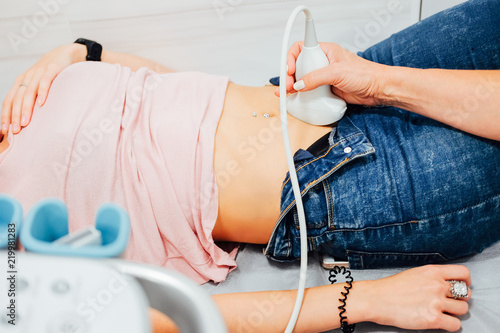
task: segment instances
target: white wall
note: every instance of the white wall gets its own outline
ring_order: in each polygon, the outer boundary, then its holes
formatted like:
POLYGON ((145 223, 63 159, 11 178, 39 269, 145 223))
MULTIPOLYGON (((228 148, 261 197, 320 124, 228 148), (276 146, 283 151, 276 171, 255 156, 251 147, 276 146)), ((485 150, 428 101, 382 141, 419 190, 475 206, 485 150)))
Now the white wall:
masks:
MULTIPOLYGON (((45 53, 57 46, 73 41, 80 36, 99 41, 106 49, 134 54, 150 58, 178 70, 198 70, 219 74, 229 75, 237 84, 260 85, 270 76, 278 75, 279 57, 284 27, 291 11, 299 4, 307 4, 314 14, 319 40, 334 41, 354 50, 362 49, 415 22, 418 18, 419 0, 287 0, 140 0, 0 0, 0 99, 4 97, 17 75, 24 71, 45 53), (389 4, 398 5, 396 11, 389 12, 389 4)), ((303 21, 298 20, 292 40, 302 39, 303 21)))
POLYGON ((422 0, 422 9, 421 18, 424 19, 436 13, 445 9, 466 1, 468 0, 422 0))
MULTIPOLYGON (((0 100, 12 86, 15 77, 27 69, 45 53, 60 45, 72 42, 79 36, 97 40, 107 49, 135 54, 146 57, 178 70, 198 70, 218 74, 228 75, 237 83, 251 85, 261 85, 268 77, 278 75, 279 57, 284 27, 291 11, 299 4, 307 4, 314 14, 319 40, 337 42, 353 51, 358 51, 419 20, 420 0, 212 0, 14 0, 0 0, 0 100), (389 11, 396 4, 396 11, 389 11)), ((464 0, 422 0, 422 15, 425 17, 464 0)), ((298 20, 292 40, 302 39, 302 21, 298 20)))

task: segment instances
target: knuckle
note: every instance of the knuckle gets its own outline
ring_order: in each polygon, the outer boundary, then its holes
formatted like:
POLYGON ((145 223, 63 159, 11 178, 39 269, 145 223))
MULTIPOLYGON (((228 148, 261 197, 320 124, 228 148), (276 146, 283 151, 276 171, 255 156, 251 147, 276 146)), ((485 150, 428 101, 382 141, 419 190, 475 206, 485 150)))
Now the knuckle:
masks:
POLYGON ((444 295, 448 296, 449 292, 450 294, 449 288, 450 290, 450 283, 445 281, 436 281, 439 286, 440 287, 436 286, 436 293, 440 295, 444 295))
POLYGON ((52 73, 57 71, 59 67, 57 64, 51 62, 51 63, 48 64, 47 68, 48 72, 51 72, 52 73))
POLYGON ((14 101, 11 109, 11 116, 13 117, 19 114, 20 110, 20 102, 16 101, 14 101))
POLYGON ((25 115, 30 113, 31 111, 31 107, 29 103, 24 103, 22 109, 21 114, 25 115))
POLYGON ((426 319, 429 327, 431 327, 435 328, 439 326, 440 322, 440 313, 439 313, 435 311, 431 311, 426 315, 426 319))
POLYGON ((429 283, 429 289, 433 294, 438 295, 446 295, 449 290, 450 284, 444 281, 433 280, 433 281, 429 283))
POLYGON ((434 276, 438 275, 440 270, 438 265, 427 265, 423 267, 422 268, 424 272, 424 273, 430 276, 434 276))
POLYGON ((16 108, 20 105, 22 100, 22 96, 18 94, 15 94, 17 95, 13 98, 12 105, 12 112, 15 112, 16 108))
POLYGON ((445 303, 440 299, 434 298, 436 299, 431 300, 429 304, 429 306, 431 309, 431 313, 432 313, 437 316, 445 309, 445 303))
POLYGON ((460 269, 462 270, 462 274, 466 277, 468 277, 466 278, 470 277, 470 271, 468 267, 464 266, 459 266, 461 267, 460 269))
POLYGON ((10 105, 11 105, 11 99, 6 98, 2 103, 2 111, 1 116, 2 114, 2 120, 4 116, 5 115, 3 114, 7 112, 6 110, 8 110, 10 105))
POLYGON ((460 310, 460 315, 466 314, 469 310, 469 304, 466 302, 461 302, 462 304, 462 308, 460 309, 461 311, 460 310))
POLYGON ((14 109, 13 110, 11 114, 11 122, 14 122, 18 117, 19 119, 20 111, 21 110, 14 109))
POLYGON ((48 78, 43 78, 40 80, 39 87, 40 88, 44 88, 48 86, 50 82, 48 78))
POLYGON ((317 81, 318 77, 317 73, 313 71, 314 72, 309 73, 308 75, 304 77, 304 81, 309 84, 317 81))
POLYGON ((439 328, 452 332, 455 332, 461 329, 461 323, 459 319, 457 318, 452 318, 452 319, 446 328, 444 325, 439 328))
POLYGON ((29 86, 26 88, 25 95, 26 96, 30 96, 35 94, 36 92, 35 88, 31 86, 29 86))

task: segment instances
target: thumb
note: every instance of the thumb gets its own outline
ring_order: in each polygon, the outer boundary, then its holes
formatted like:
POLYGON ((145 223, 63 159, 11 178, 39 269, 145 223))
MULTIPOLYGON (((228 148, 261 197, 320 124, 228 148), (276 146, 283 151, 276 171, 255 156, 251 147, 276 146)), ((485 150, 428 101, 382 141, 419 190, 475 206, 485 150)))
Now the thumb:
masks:
POLYGON ((330 84, 333 80, 333 72, 330 66, 328 66, 316 70, 305 75, 298 81, 293 85, 294 90, 299 91, 308 91, 316 88, 323 85, 330 84))

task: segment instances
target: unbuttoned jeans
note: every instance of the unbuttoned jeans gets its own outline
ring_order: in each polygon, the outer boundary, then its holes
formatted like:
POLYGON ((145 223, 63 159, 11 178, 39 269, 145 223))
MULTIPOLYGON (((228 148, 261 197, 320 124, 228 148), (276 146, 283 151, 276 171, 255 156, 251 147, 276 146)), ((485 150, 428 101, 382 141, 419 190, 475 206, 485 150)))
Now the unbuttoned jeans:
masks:
MULTIPOLYGON (((309 250, 316 250, 349 262, 354 269, 417 265, 441 262, 479 252, 500 239, 500 142, 489 140, 468 134, 428 118, 398 108, 385 106, 368 108, 350 105, 347 114, 330 133, 328 151, 317 156, 300 149, 294 156, 306 214, 309 250)), ((422 68, 469 69, 500 69, 500 0, 472 0, 433 16, 398 33, 360 54, 363 58, 388 65, 422 68)), ((287 174, 282 191, 281 214, 265 252, 268 257, 281 261, 295 260, 300 257, 300 240, 298 219, 291 185, 287 174)), ((500 93, 500 82, 484 81, 476 87, 477 98, 500 93)), ((460 108, 472 109, 479 114, 476 101, 472 98, 448 113, 448 117, 463 117, 460 108)))

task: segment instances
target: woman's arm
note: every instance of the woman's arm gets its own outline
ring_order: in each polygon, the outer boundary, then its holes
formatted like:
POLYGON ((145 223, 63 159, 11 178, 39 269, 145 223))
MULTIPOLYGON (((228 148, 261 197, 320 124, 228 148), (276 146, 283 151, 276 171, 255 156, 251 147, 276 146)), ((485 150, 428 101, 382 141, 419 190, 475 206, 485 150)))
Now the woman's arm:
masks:
MULTIPOLYGON (((20 133, 21 129, 29 124, 36 99, 38 98, 39 105, 43 105, 47 97, 51 85, 56 76, 64 69, 72 64, 85 61, 87 51, 85 46, 80 44, 72 44, 59 47, 43 56, 37 63, 17 78, 12 89, 8 93, 3 102, 0 123, 1 121, 1 132, 6 134, 11 123, 14 134, 20 133)), ((113 63, 118 63, 124 66, 130 67, 134 71, 142 67, 146 67, 154 71, 161 73, 167 73, 173 71, 165 67, 152 61, 135 56, 129 55, 104 50, 101 57, 102 62, 113 63)))
POLYGON ((321 47, 330 61, 330 65, 304 76, 301 81, 294 84, 295 63, 303 43, 295 43, 291 48, 288 55, 288 63, 287 92, 311 90, 321 85, 331 84, 333 92, 350 103, 374 106, 381 104, 396 106, 428 117, 473 134, 500 141, 500 70, 459 70, 421 69, 387 66, 366 60, 332 43, 321 43, 321 47))
POLYGON ((480 136, 500 141, 500 70, 453 70, 431 69, 419 69, 399 67, 389 67, 385 69, 383 88, 378 97, 384 104, 399 107, 423 115, 467 132, 480 136))
MULTIPOLYGON (((464 280, 470 286, 470 274, 466 267, 456 265, 434 266, 429 265, 408 270, 381 280, 355 282, 347 298, 346 314, 349 324, 366 321, 408 329, 443 329, 456 332, 461 326, 460 320, 455 316, 462 315, 468 312, 468 305, 466 301, 453 299, 449 290, 451 284, 446 280, 464 280)), ((227 323, 229 332, 284 332, 295 301, 296 290, 291 291, 272 291, 253 293, 223 294, 214 297, 227 323)), ((338 301, 345 284, 334 284, 307 289, 295 332, 321 332, 340 327, 338 306, 342 304, 338 301)))
MULTIPOLYGON (((112 63, 117 63, 130 68, 134 71, 136 71, 140 68, 145 67, 149 69, 158 73, 170 73, 175 71, 171 69, 147 59, 132 55, 103 50, 101 58, 101 62, 112 63)), ((83 55, 83 60, 80 61, 85 61, 86 53, 86 46, 79 44, 74 44, 83 47, 84 51, 79 53, 83 55)))
MULTIPOLYGON (((456 332, 462 325, 457 317, 468 312, 468 303, 464 300, 451 298, 450 283, 446 280, 464 280, 469 287, 471 282, 469 270, 464 266, 454 265, 433 266, 429 265, 408 270, 380 280, 355 282, 347 298, 346 314, 349 324, 367 321, 408 329, 442 329, 456 332)), ((268 291, 215 295, 213 297, 225 320, 229 332, 252 332, 281 333, 285 330, 295 302, 296 290, 288 291, 268 291)), ((306 289, 303 306, 294 332, 321 332, 340 327, 339 309, 341 294, 344 290, 344 283, 306 289)), ((156 312, 152 316, 155 333, 178 332, 170 320, 156 312)))

